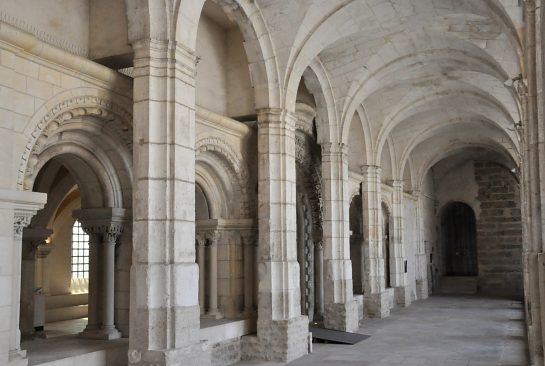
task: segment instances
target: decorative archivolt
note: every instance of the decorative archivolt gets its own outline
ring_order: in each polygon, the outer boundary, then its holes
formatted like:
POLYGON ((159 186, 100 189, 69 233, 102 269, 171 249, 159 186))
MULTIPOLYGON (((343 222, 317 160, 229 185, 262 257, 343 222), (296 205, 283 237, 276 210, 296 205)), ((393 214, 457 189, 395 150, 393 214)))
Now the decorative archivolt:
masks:
POLYGON ((208 137, 198 141, 195 146, 195 153, 197 157, 206 153, 213 153, 220 158, 218 161, 226 167, 225 171, 231 175, 233 182, 236 182, 242 198, 241 205, 241 210, 240 214, 241 218, 246 218, 253 217, 254 211, 255 210, 252 197, 249 193, 249 175, 247 167, 240 156, 234 151, 230 145, 221 138, 213 137, 208 137))
POLYGON ((123 142, 129 150, 132 150, 132 115, 127 111, 111 101, 97 96, 78 96, 61 102, 50 108, 44 116, 40 118, 36 126, 31 134, 22 156, 21 163, 18 173, 18 178, 17 185, 19 190, 32 190, 31 183, 35 168, 38 162, 38 155, 49 137, 55 133, 60 127, 77 117, 88 116, 93 116, 107 123, 109 129, 113 130, 123 142))

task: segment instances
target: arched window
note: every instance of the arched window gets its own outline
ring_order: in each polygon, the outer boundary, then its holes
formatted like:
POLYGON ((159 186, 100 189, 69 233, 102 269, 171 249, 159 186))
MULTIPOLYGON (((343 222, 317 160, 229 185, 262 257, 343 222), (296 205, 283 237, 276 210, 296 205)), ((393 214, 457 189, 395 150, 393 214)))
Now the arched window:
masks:
POLYGON ((88 235, 84 232, 79 221, 76 220, 73 225, 72 232, 72 250, 71 254, 72 272, 72 279, 81 278, 89 278, 89 239, 88 235))

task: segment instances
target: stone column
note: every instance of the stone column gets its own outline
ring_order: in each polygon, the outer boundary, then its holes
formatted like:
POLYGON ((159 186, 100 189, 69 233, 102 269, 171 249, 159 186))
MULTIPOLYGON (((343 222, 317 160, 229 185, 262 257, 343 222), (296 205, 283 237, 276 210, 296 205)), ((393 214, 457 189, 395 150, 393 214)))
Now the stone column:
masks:
POLYGON ((117 240, 122 231, 123 227, 121 223, 113 221, 106 226, 103 234, 102 247, 102 264, 103 278, 102 283, 103 287, 102 296, 102 313, 101 334, 103 338, 108 340, 121 338, 121 334, 114 324, 114 307, 115 285, 115 248, 117 240))
POLYGON ((35 279, 36 255, 38 246, 44 244, 46 239, 52 234, 52 230, 47 229, 27 228, 23 232, 23 242, 21 284, 21 292, 20 329, 23 340, 29 340, 33 339, 35 335, 34 328, 34 311, 35 279))
POLYGON ((394 270, 391 276, 392 285, 395 289, 396 302, 401 306, 405 307, 411 305, 411 294, 407 282, 407 275, 405 272, 405 257, 404 252, 403 229, 404 207, 403 203, 404 197, 404 184, 403 180, 393 180, 391 183, 393 188, 392 215, 393 218, 390 242, 390 251, 391 257, 383 260, 390 260, 390 268, 394 270))
POLYGON ((89 237, 89 270, 88 293, 88 322, 85 329, 78 335, 83 338, 94 339, 98 339, 99 324, 99 305, 100 287, 99 254, 101 239, 99 233, 96 233, 82 225, 82 228, 89 237))
POLYGON ((255 236, 253 232, 250 231, 241 233, 241 238, 243 249, 243 260, 244 282, 244 316, 249 317, 255 316, 254 295, 254 276, 256 275, 255 270, 255 236))
POLYGON ((315 264, 315 277, 316 285, 315 283, 316 293, 316 310, 317 320, 323 319, 324 315, 324 263, 323 248, 323 244, 322 240, 320 240, 315 242, 314 252, 315 264))
POLYGON ((201 316, 205 314, 206 309, 205 305, 206 293, 206 240, 203 235, 196 235, 197 249, 197 261, 199 269, 199 300, 200 312, 201 316))
POLYGON ((388 316, 390 312, 388 302, 388 298, 384 288, 384 261, 382 249, 382 218, 381 195, 381 170, 379 166, 371 165, 362 166, 362 174, 363 178, 362 183, 363 230, 365 250, 363 254, 366 266, 364 270, 365 276, 364 286, 365 292, 364 296, 366 308, 369 316, 373 317, 382 318, 388 316))
POLYGON ((218 308, 218 243, 220 236, 219 231, 215 230, 214 231, 207 233, 209 254, 209 262, 210 266, 209 273, 210 277, 209 284, 209 306, 208 311, 205 316, 208 318, 219 319, 223 317, 218 308))
POLYGON ((243 346, 243 351, 251 353, 250 357, 281 362, 288 362, 308 353, 308 317, 301 315, 299 269, 297 258, 296 223, 295 121, 295 117, 286 111, 279 109, 265 109, 258 112, 258 159, 259 237, 258 262, 259 284, 257 334, 257 344, 247 347, 243 346))
POLYGON ((341 143, 325 143, 321 145, 322 155, 322 193, 324 210, 323 219, 323 251, 324 273, 323 279, 324 293, 324 324, 326 328, 351 332, 359 328, 358 308, 357 303, 353 297, 352 266, 350 258, 348 170, 347 147, 341 143))
POLYGON ((44 207, 46 200, 46 195, 42 193, 16 191, 0 189, 0 295, 0 311, 3 320, 0 324, 0 365, 21 366, 27 365, 26 351, 21 350, 20 343, 21 334, 19 325, 20 315, 21 264, 22 250, 22 237, 23 229, 30 224, 31 219, 39 209, 44 207))
POLYGON ((172 41, 147 38, 131 42, 134 51, 133 172, 134 177, 133 194, 133 253, 131 271, 131 309, 129 347, 129 365, 176 365, 183 361, 187 365, 207 365, 210 361, 208 355, 204 353, 199 342, 200 312, 198 296, 199 282, 199 270, 195 258, 195 74, 196 55, 181 44, 172 41))
POLYGON ((412 193, 417 197, 416 215, 417 231, 417 246, 416 261, 417 265, 416 272, 416 285, 417 299, 421 300, 428 298, 428 264, 426 251, 424 227, 425 223, 423 215, 424 195, 420 190, 416 190, 412 193))
POLYGON ((125 210, 120 208, 92 208, 73 211, 73 217, 81 223, 82 228, 89 236, 89 279, 88 324, 86 328, 79 336, 91 339, 105 339, 109 340, 120 338, 121 334, 115 327, 114 322, 115 245, 118 237, 122 231, 122 225, 125 215, 125 210))

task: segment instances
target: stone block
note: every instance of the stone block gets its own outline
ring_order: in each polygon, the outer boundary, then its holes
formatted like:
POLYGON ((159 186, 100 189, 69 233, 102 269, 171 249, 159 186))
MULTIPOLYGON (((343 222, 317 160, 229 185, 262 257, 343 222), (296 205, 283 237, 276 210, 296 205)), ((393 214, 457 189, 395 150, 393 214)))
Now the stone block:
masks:
POLYGON ((368 316, 372 318, 384 318, 390 315, 390 311, 389 302, 388 292, 384 291, 379 293, 373 293, 364 295, 365 305, 367 312, 368 316))
POLYGON ((309 332, 308 327, 309 323, 306 315, 284 320, 262 320, 258 319, 257 326, 258 336, 248 336, 242 338, 241 357, 246 360, 250 359, 259 360, 281 362, 290 362, 308 353, 309 332))
POLYGON ((359 327, 358 303, 354 299, 346 303, 334 303, 324 304, 324 328, 339 330, 341 331, 352 332, 356 331, 359 327))

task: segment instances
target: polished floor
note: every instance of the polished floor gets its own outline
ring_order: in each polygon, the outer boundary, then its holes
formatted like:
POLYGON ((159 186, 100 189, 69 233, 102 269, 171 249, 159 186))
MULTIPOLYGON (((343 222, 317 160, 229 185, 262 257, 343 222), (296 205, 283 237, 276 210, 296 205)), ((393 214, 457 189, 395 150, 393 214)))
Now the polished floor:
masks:
MULTIPOLYGON (((528 366, 523 308, 521 303, 510 300, 463 296, 435 296, 423 301, 415 302, 409 308, 395 309, 390 317, 383 319, 367 319, 362 322, 359 332, 372 336, 353 346, 326 344, 315 344, 313 353, 292 362, 290 366, 331 366, 335 365, 358 366, 412 365, 419 366, 528 366)), ((251 362, 243 361, 237 365, 272 365, 269 363, 251 362)))

